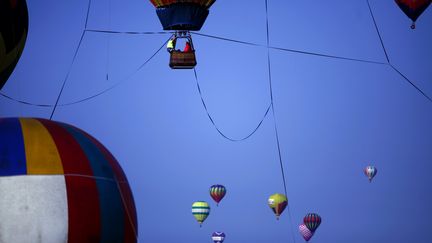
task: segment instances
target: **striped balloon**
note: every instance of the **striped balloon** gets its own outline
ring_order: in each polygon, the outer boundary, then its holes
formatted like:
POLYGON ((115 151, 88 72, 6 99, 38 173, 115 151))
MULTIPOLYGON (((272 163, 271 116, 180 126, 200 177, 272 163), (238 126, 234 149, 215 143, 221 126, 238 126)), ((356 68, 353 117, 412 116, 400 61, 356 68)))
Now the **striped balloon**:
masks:
POLYGON ((307 228, 313 233, 314 233, 321 223, 321 218, 318 214, 314 213, 310 213, 305 216, 303 221, 307 228))
POLYGON ((286 196, 282 194, 274 194, 269 197, 268 202, 269 207, 270 207, 276 216, 276 219, 279 220, 279 217, 282 213, 288 204, 288 201, 286 196))
POLYGON ((307 242, 312 238, 313 234, 313 232, 308 229, 305 224, 300 224, 299 227, 299 231, 302 236, 305 240, 307 242))
POLYGON ((214 242, 215 243, 223 243, 223 242, 225 238, 225 233, 221 232, 214 232, 212 235, 212 239, 214 242))
POLYGON ((132 193, 125 175, 117 161, 107 149, 93 137, 78 128, 62 123, 43 119, 21 118, 2 118, 0 123, 0 234, 3 242, 136 242, 137 236, 137 225, 136 212, 132 193))
POLYGON ((219 202, 223 199, 226 193, 226 188, 222 185, 214 185, 210 187, 210 194, 213 199, 217 204, 218 207, 219 202))
POLYGON ((192 204, 192 213, 193 215, 200 225, 200 228, 202 224, 208 216, 210 212, 210 208, 208 203, 203 201, 197 201, 192 204))
POLYGON ((374 177, 377 173, 377 169, 373 166, 370 165, 368 166, 364 169, 364 173, 368 178, 370 183, 374 177))

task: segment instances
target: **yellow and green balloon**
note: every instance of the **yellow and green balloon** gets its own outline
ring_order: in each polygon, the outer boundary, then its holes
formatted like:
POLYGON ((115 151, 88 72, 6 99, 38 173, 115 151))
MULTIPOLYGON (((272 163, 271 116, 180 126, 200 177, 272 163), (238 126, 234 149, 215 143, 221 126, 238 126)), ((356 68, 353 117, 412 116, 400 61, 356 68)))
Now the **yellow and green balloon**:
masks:
POLYGON ((288 201, 287 197, 283 194, 276 193, 276 194, 271 195, 268 200, 268 204, 276 216, 277 220, 278 220, 280 216, 286 207, 288 203, 288 201))
POLYGON ((208 216, 210 212, 210 207, 208 203, 204 201, 197 201, 192 204, 192 213, 195 218, 200 225, 200 228, 202 224, 208 216))

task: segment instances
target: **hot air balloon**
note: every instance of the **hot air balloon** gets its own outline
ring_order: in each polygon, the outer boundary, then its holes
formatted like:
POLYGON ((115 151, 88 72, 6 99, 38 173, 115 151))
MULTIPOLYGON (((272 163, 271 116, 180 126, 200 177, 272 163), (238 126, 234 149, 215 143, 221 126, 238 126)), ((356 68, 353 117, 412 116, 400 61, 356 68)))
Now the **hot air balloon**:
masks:
POLYGON ((302 236, 307 243, 312 237, 313 235, 313 232, 308 229, 305 224, 300 224, 299 227, 299 231, 302 236))
POLYGON ((28 14, 26 2, 25 0, 1 0, 0 3, 0 88, 1 90, 13 71, 22 53, 26 41, 28 30, 28 14))
POLYGON ((43 119, 23 118, 0 118, 0 214, 1 222, 0 233, 2 242, 137 242, 137 220, 133 196, 126 177, 119 164, 110 152, 99 142, 89 134, 73 126, 58 122, 43 119))
POLYGON ((226 193, 226 188, 222 185, 214 185, 210 187, 210 194, 213 199, 217 204, 218 207, 219 202, 223 199, 226 193))
POLYGON ((364 169, 364 173, 368 178, 370 183, 374 177, 377 173, 377 169, 373 166, 370 165, 368 166, 364 169))
POLYGON ((169 66, 173 69, 190 69, 195 67, 197 65, 195 51, 189 31, 197 31, 201 29, 209 13, 209 9, 216 0, 151 0, 151 2, 156 8, 156 12, 162 25, 164 30, 175 30, 176 32, 168 43, 167 49, 170 49, 170 62, 169 66), (176 40, 180 38, 183 39, 190 45, 190 51, 181 51, 176 49, 176 40))
POLYGON ((396 3, 400 8, 412 21, 411 29, 415 29, 415 23, 418 18, 427 8, 430 4, 431 4, 432 0, 395 0, 396 3))
POLYGON ((279 220, 279 217, 282 213, 286 207, 288 203, 287 197, 285 195, 281 194, 274 194, 270 196, 268 200, 268 204, 273 211, 276 216, 277 220, 279 220))
POLYGON ((208 203, 204 201, 197 201, 192 204, 192 213, 193 215, 200 225, 200 228, 202 224, 208 216, 210 212, 210 208, 208 203))
POLYGON ((225 238, 225 233, 221 232, 214 232, 212 235, 212 239, 214 242, 215 243, 223 243, 223 242, 225 238))
POLYGON ((313 233, 314 233, 321 223, 321 218, 318 214, 314 213, 309 213, 304 217, 303 221, 307 228, 313 233))

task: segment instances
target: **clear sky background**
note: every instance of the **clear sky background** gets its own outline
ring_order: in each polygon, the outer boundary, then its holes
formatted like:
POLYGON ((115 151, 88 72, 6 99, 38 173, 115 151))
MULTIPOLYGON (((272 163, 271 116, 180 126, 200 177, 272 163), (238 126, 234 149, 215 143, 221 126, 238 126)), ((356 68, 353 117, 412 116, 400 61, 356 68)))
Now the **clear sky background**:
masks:
MULTIPOLYGON (((233 142, 222 137, 211 123, 203 106, 192 70, 171 70, 168 66, 169 57, 164 47, 146 65, 142 66, 167 40, 171 34, 111 34, 85 31, 75 61, 71 63, 85 27, 88 1, 28 0, 30 23, 27 43, 19 63, 1 93, 18 100, 50 106, 42 107, 22 104, 0 95, 0 116, 25 116, 49 118, 65 78, 66 83, 53 119, 80 127, 100 140, 117 158, 127 175, 134 194, 139 224, 139 242, 158 243, 184 242, 191 243, 211 242, 212 231, 225 231, 227 243, 276 243, 302 241, 297 229, 306 213, 315 212, 321 215, 323 222, 310 242, 336 243, 425 242, 430 238, 432 206, 432 104, 388 64, 366 1, 360 0, 268 0, 269 46, 384 63, 378 64, 337 59, 270 49, 270 65, 275 116, 269 113, 256 133, 245 141, 233 142), (290 215, 286 209, 278 222, 266 203, 271 194, 284 192, 274 126, 276 120, 288 193, 290 215), (199 199, 210 202, 211 213, 201 229, 191 214, 191 204, 199 199), (224 184, 228 191, 218 208, 207 192, 211 184, 224 184), (378 174, 370 184, 362 171, 369 163, 378 167, 378 174), (75 103, 112 87, 108 91, 92 99, 75 103)), ((196 69, 203 99, 218 128, 226 135, 235 139, 247 136, 261 120, 270 103, 269 70, 267 64, 265 0, 216 0, 200 33, 254 43, 262 46, 252 46, 193 34, 198 64, 196 69)), ((391 64, 427 94, 432 97, 432 9, 426 10, 418 21, 416 30, 410 30, 411 23, 393 1, 369 0, 391 64)), ((92 0, 86 29, 150 32, 163 30, 152 6, 147 0, 92 0)))

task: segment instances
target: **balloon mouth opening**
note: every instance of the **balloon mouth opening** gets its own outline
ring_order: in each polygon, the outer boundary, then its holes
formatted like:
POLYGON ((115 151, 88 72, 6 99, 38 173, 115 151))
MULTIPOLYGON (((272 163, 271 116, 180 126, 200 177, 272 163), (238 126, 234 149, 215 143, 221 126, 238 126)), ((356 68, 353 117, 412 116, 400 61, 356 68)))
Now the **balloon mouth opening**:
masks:
POLYGON ((413 24, 409 27, 412 29, 415 29, 416 27, 415 23, 411 23, 413 24))

